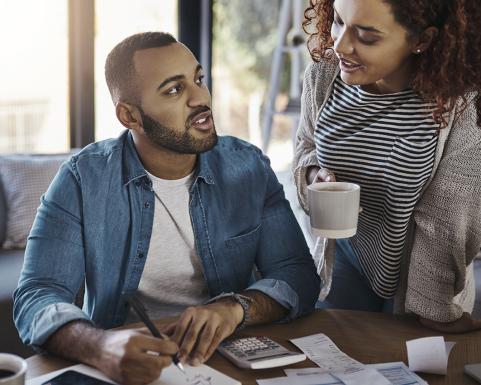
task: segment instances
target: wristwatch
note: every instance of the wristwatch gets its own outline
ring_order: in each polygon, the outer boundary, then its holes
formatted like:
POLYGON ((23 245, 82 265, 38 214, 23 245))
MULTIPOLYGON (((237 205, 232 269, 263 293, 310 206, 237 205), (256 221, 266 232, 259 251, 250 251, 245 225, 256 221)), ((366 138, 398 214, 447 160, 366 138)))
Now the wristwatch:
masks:
POLYGON ((217 301, 223 298, 231 298, 242 306, 243 312, 243 317, 241 321, 235 330, 240 330, 244 328, 250 320, 249 311, 252 300, 250 297, 232 292, 228 292, 226 293, 222 293, 206 302, 206 304, 212 303, 217 301))

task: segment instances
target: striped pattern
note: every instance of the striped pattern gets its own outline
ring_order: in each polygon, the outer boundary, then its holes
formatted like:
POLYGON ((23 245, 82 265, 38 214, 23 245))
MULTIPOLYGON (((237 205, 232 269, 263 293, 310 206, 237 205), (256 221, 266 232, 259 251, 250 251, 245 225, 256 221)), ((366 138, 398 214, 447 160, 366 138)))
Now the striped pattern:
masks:
POLYGON ((320 115, 316 125, 315 136, 317 158, 320 165, 334 172, 338 181, 347 181, 357 183, 361 186, 361 204, 363 211, 359 218, 357 235, 350 239, 353 248, 373 289, 380 297, 387 298, 394 296, 399 278, 401 257, 410 217, 424 185, 431 174, 437 141, 437 125, 432 118, 432 104, 425 103, 411 90, 385 95, 376 95, 368 93, 358 87, 346 85, 338 76, 331 95, 320 115))

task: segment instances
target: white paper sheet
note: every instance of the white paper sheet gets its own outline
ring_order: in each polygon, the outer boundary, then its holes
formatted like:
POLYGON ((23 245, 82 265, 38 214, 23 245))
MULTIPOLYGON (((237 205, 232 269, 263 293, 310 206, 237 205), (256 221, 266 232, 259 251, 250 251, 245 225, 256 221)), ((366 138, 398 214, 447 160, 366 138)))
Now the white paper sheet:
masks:
POLYGON ((293 377, 281 377, 266 379, 261 379, 257 380, 257 385, 292 385, 295 383, 295 385, 343 385, 342 381, 339 380, 327 373, 323 373, 321 374, 317 374, 300 376, 296 377, 295 381, 293 384, 293 377))
POLYGON ((413 371, 445 375, 447 374, 448 358, 451 351, 455 343, 453 342, 445 342, 443 336, 439 336, 435 337, 428 337, 411 340, 406 342, 408 359, 409 365, 409 369, 413 371))
MULTIPOLYGON (((380 373, 393 385, 429 385, 425 381, 414 373, 410 371, 408 367, 402 362, 390 362, 392 363, 369 364, 364 366, 376 370, 380 373)), ((323 370, 319 368, 302 368, 298 369, 285 369, 284 371, 288 377, 300 377, 325 374, 323 370)))
POLYGON ((346 385, 392 385, 380 373, 373 369, 369 369, 364 365, 353 359, 341 351, 333 342, 330 338, 320 333, 292 340, 290 341, 302 350, 310 360, 314 361, 321 369, 339 379, 346 385))
POLYGON ((360 369, 364 367, 364 365, 348 356, 340 350, 338 348, 329 337, 321 333, 290 340, 305 353, 307 357, 318 365, 322 369, 326 372, 333 372, 345 370, 360 369))
POLYGON ((428 385, 428 383, 411 371, 409 369, 403 362, 393 362, 389 363, 385 363, 365 365, 375 369, 379 372, 386 378, 394 385, 428 385))
POLYGON ((344 385, 392 385, 390 381, 386 379, 383 375, 376 370, 367 367, 359 369, 346 370, 330 373, 335 377, 341 380, 344 385))
MULTIPOLYGON (((150 385, 231 385, 241 385, 240 382, 217 371, 206 365, 195 367, 184 365, 187 374, 185 376, 176 366, 172 365, 163 370, 159 379, 151 383, 150 385)), ((40 385, 50 379, 67 370, 74 370, 102 380, 117 384, 109 379, 99 371, 83 364, 79 364, 53 372, 47 374, 27 381, 25 385, 40 385)))

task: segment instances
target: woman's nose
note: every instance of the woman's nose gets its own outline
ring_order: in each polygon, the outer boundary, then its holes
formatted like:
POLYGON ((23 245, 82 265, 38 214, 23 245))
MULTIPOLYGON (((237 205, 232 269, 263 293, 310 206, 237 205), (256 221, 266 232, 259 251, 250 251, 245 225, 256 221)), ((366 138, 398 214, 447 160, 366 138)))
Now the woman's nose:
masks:
POLYGON ((345 28, 334 40, 334 51, 339 54, 344 54, 348 55, 353 53, 354 49, 351 39, 349 35, 349 31, 345 28))

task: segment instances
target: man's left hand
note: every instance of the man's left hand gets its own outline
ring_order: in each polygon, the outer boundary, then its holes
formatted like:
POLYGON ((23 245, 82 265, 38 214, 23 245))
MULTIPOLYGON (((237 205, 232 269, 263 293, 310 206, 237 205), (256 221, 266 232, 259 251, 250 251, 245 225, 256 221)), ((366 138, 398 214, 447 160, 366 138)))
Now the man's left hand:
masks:
POLYGON ((182 314, 177 322, 168 326, 162 331, 169 336, 179 345, 179 357, 182 362, 186 362, 194 366, 199 365, 207 361, 221 342, 235 331, 236 327, 241 323, 243 316, 243 309, 241 305, 234 300, 229 298, 223 298, 216 302, 207 305, 187 308, 182 314))

